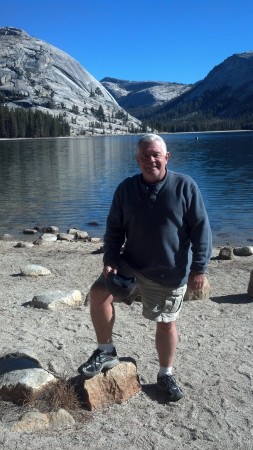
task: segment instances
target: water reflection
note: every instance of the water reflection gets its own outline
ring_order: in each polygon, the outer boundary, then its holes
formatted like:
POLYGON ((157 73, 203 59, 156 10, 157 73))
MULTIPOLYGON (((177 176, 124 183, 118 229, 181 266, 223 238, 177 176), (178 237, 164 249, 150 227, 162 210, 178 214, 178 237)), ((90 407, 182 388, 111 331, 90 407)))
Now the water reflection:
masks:
MULTIPOLYGON (((0 141, 0 186, 1 190, 0 207, 1 220, 0 229, 1 233, 5 232, 20 233, 24 228, 36 225, 56 225, 63 231, 72 226, 87 230, 90 235, 103 236, 106 218, 114 190, 123 178, 130 176, 138 171, 135 159, 135 147, 138 136, 107 137, 49 139, 0 141), (87 223, 96 221, 101 225, 95 229, 90 227, 87 223)), ((225 235, 225 240, 246 242, 247 238, 253 238, 252 221, 253 199, 252 193, 253 183, 253 133, 199 133, 197 141, 194 134, 163 135, 171 151, 170 168, 191 175, 199 185, 208 211, 216 243, 223 240, 218 235, 225 235)))

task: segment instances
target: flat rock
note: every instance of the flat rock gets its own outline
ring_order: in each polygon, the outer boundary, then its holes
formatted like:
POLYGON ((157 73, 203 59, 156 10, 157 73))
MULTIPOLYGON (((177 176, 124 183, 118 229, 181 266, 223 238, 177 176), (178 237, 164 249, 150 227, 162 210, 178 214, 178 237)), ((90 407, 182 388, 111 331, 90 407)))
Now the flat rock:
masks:
POLYGON ((23 234, 27 234, 32 235, 36 234, 39 232, 35 229, 24 229, 23 232, 23 234))
POLYGON ((43 266, 31 264, 28 264, 20 269, 22 275, 27 276, 46 276, 51 274, 51 271, 43 266))
POLYGON ((50 291, 43 293, 35 295, 32 300, 31 305, 37 308, 48 309, 55 310, 73 306, 80 306, 82 303, 82 295, 79 290, 67 291, 63 291, 58 290, 54 291, 50 291))
POLYGON ((102 409, 110 406, 114 404, 120 404, 141 391, 141 386, 139 381, 135 364, 131 362, 120 362, 117 366, 105 372, 101 373, 90 379, 84 381, 84 389, 85 399, 90 410, 102 409))
POLYGON ((60 410, 48 413, 42 413, 38 411, 31 411, 26 413, 17 421, 13 423, 8 427, 9 431, 16 432, 30 432, 43 430, 51 428, 56 429, 69 428, 74 426, 75 422, 74 418, 64 409, 58 409, 60 410))
POLYGON ((64 233, 60 233, 57 235, 57 239, 59 240, 72 241, 76 238, 75 237, 73 234, 64 233))

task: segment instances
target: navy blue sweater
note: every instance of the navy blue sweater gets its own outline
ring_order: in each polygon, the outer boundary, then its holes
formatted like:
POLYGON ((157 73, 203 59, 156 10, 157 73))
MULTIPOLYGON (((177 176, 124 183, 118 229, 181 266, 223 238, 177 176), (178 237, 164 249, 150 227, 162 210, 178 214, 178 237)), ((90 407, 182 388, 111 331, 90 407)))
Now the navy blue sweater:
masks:
POLYGON ((104 239, 104 265, 117 264, 122 246, 125 242, 124 257, 131 266, 148 278, 160 284, 174 288, 184 285, 187 281, 189 270, 200 273, 204 273, 212 252, 212 243, 210 227, 205 207, 199 190, 195 182, 188 176, 173 172, 168 170, 165 178, 160 182, 149 187, 143 183, 141 174, 125 179, 118 187, 115 192, 107 221, 106 233, 104 239))

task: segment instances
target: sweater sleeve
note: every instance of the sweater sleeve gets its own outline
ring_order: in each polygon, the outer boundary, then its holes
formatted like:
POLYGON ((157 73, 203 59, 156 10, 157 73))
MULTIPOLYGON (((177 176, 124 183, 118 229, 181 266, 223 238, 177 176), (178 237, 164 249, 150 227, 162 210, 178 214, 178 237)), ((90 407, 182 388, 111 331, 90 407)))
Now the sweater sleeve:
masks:
POLYGON ((123 212, 121 194, 121 185, 119 185, 114 194, 112 202, 109 213, 107 218, 106 227, 106 232, 104 238, 104 255, 103 259, 104 265, 108 265, 113 264, 117 265, 119 258, 122 246, 125 241, 125 231, 123 225, 123 212))
POLYGON ((208 263, 212 254, 212 235, 207 213, 205 207, 201 194, 197 185, 193 182, 191 186, 190 202, 189 207, 187 214, 187 218, 188 224, 190 231, 190 236, 192 255, 192 260, 190 270, 199 273, 205 273, 208 263))

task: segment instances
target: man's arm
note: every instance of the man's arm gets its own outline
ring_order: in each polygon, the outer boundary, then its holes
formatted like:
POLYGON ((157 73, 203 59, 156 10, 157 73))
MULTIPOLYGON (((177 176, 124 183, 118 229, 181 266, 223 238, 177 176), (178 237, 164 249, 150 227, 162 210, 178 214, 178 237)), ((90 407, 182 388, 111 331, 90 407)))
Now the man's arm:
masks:
MULTIPOLYGON (((115 192, 107 219, 106 228, 106 232, 104 238, 104 255, 103 260, 105 268, 108 267, 113 270, 117 270, 118 262, 122 246, 125 241, 125 231, 123 225, 123 207, 120 194, 120 184, 115 192)), ((111 271, 108 269, 106 269, 106 272, 111 271)))

